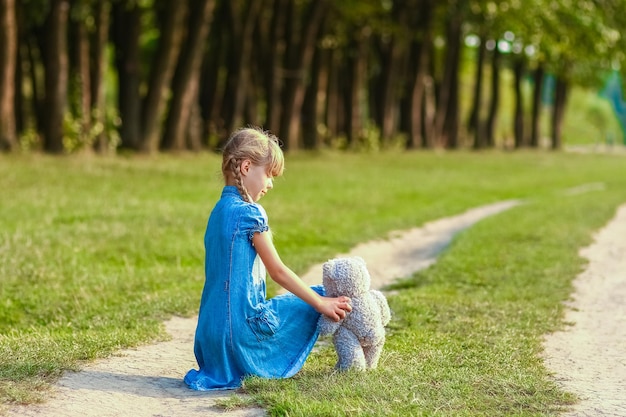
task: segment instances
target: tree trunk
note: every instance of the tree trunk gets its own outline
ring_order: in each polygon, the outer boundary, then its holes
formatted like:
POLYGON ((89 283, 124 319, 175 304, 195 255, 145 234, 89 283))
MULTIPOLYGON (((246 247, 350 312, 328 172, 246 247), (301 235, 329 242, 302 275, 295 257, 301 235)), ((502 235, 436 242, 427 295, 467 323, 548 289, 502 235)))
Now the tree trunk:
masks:
POLYGON ((562 127, 566 104, 567 100, 568 86, 567 82, 561 77, 557 77, 555 85, 555 95, 553 107, 553 113, 551 123, 552 130, 551 147, 552 149, 557 150, 562 148, 562 127))
MULTIPOLYGON (((15 76, 14 89, 14 103, 13 105, 15 117, 15 123, 16 139, 26 130, 27 116, 26 105, 27 101, 25 97, 24 84, 27 80, 24 65, 26 61, 25 56, 26 49, 24 43, 24 36, 18 32, 18 38, 16 56, 15 76)), ((18 16, 18 26, 20 25, 18 16)))
POLYGON ((229 2, 231 34, 230 61, 228 67, 227 87, 224 93, 223 108, 223 118, 228 132, 232 132, 243 124, 247 90, 250 85, 250 69, 251 63, 250 59, 255 42, 252 37, 255 23, 264 3, 262 0, 233 0, 229 2))
POLYGON ((483 135, 480 118, 483 102, 483 93, 484 65, 487 48, 486 47, 487 40, 485 36, 481 36, 476 65, 476 74, 471 112, 468 120, 467 127, 468 133, 473 134, 474 136, 474 148, 478 148, 479 141, 478 137, 483 135))
POLYGON ((460 87, 459 85, 461 45, 462 41, 460 31, 457 37, 453 38, 454 43, 450 46, 454 50, 453 60, 449 63, 451 66, 450 93, 444 128, 445 146, 451 149, 455 149, 459 147, 459 140, 460 110, 459 106, 460 96, 460 87))
POLYGON ((17 32, 17 20, 16 9, 14 0, 3 0, 0 4, 0 150, 12 150, 17 147, 16 126, 15 121, 16 114, 14 106, 15 102, 15 93, 17 49, 18 45, 17 32))
POLYGON ((285 150, 297 150, 300 144, 300 124, 302 107, 304 98, 306 73, 311 64, 319 31, 329 5, 328 0, 312 0, 307 6, 301 17, 301 29, 297 44, 292 42, 290 46, 294 54, 287 54, 291 58, 288 67, 290 78, 286 80, 284 92, 283 109, 281 120, 280 136, 285 139, 285 150))
POLYGON ((524 117, 522 87, 521 87, 524 69, 524 61, 519 58, 515 60, 513 68, 514 72, 514 88, 515 104, 514 129, 515 148, 520 148, 526 146, 524 135, 524 117))
POLYGON ((146 153, 152 153, 158 150, 162 131, 162 120, 167 103, 167 98, 170 82, 173 76, 182 40, 186 31, 184 20, 187 10, 187 2, 177 2, 171 1, 166 3, 157 52, 151 67, 151 71, 147 94, 144 99, 142 109, 142 137, 139 150, 146 153))
POLYGON ((90 105, 93 125, 100 126, 100 130, 94 139, 94 149, 99 153, 106 153, 108 149, 108 142, 104 128, 106 121, 106 104, 104 90, 104 74, 107 68, 106 55, 106 46, 109 30, 109 17, 111 10, 110 4, 108 0, 97 0, 95 12, 95 31, 93 36, 91 52, 91 101, 90 105))
POLYGON ((381 108, 382 112, 381 127, 381 139, 383 144, 388 145, 397 132, 397 116, 399 105, 397 94, 399 85, 403 77, 400 73, 402 67, 401 62, 405 54, 404 42, 399 37, 392 39, 387 58, 384 60, 382 85, 381 108))
POLYGON ((410 32, 408 19, 410 15, 406 1, 393 1, 392 17, 398 28, 397 33, 391 36, 388 46, 384 51, 382 55, 382 76, 380 80, 380 85, 381 91, 379 103, 380 109, 380 119, 377 121, 381 129, 381 138, 383 145, 389 144, 390 140, 397 134, 397 118, 399 107, 399 95, 400 87, 404 79, 404 74, 402 74, 403 64, 406 55, 407 43, 406 38, 410 32))
POLYGON ((363 96, 363 91, 366 85, 367 69, 367 53, 370 29, 367 27, 362 28, 353 28, 352 32, 353 36, 348 47, 350 51, 347 62, 348 79, 346 85, 346 97, 345 101, 346 109, 345 113, 346 117, 346 133, 349 145, 354 146, 361 137, 363 129, 363 112, 362 105, 364 101, 363 96))
POLYGON ((87 29, 82 19, 76 19, 76 21, 71 21, 70 28, 72 35, 70 39, 72 43, 70 46, 71 53, 70 66, 70 72, 72 79, 70 83, 70 88, 74 93, 69 94, 71 103, 70 107, 74 118, 79 120, 80 125, 79 138, 74 138, 80 142, 73 145, 82 149, 84 145, 91 145, 90 131, 91 129, 91 84, 90 61, 90 44, 87 29))
POLYGON ((409 92, 406 102, 405 117, 405 129, 408 134, 408 140, 406 145, 408 149, 416 149, 427 146, 426 141, 426 130, 427 122, 425 118, 426 112, 426 97, 429 69, 431 64, 432 46, 432 15, 434 11, 434 4, 433 0, 420 1, 420 9, 414 22, 415 27, 421 28, 420 37, 418 41, 412 41, 410 67, 407 73, 409 78, 411 74, 415 74, 414 78, 409 80, 408 90, 409 92))
POLYGON ((41 65, 43 62, 43 57, 41 57, 40 48, 37 41, 34 36, 25 38, 24 43, 25 64, 28 69, 28 74, 24 76, 29 78, 31 83, 31 97, 29 109, 33 120, 32 126, 40 132, 43 132, 44 108, 45 80, 38 76, 41 65), (41 59, 37 60, 38 56, 41 59))
POLYGON ((193 106, 198 96, 199 72, 204 50, 203 46, 207 36, 215 3, 215 0, 192 0, 189 8, 195 12, 190 13, 188 25, 189 29, 186 41, 183 46, 174 78, 172 91, 173 95, 168 116, 162 148, 170 150, 181 150, 185 148, 186 138, 193 106))
POLYGON ((326 56, 326 51, 319 48, 317 48, 314 55, 311 72, 311 81, 307 87, 302 110, 303 118, 303 144, 305 149, 315 149, 319 148, 318 125, 321 119, 320 102, 325 99, 324 95, 325 81, 325 69, 328 63, 323 61, 326 56))
POLYGON ((540 121, 542 102, 541 102, 544 77, 544 67, 540 63, 534 72, 534 83, 532 103, 532 114, 531 127, 530 146, 536 149, 539 145, 540 135, 540 121))
POLYGON ((227 136, 229 132, 227 132, 221 117, 221 99, 224 90, 223 83, 219 83, 220 75, 220 69, 223 65, 225 51, 228 47, 224 42, 225 32, 224 26, 228 24, 227 20, 228 12, 227 7, 229 6, 224 2, 218 2, 216 7, 210 28, 208 38, 208 49, 204 56, 202 65, 200 81, 200 95, 199 99, 200 111, 203 124, 203 137, 208 137, 213 140, 209 145, 213 147, 217 146, 219 138, 227 136))
POLYGON ((447 108, 445 112, 444 124, 441 131, 444 141, 439 145, 452 149, 457 148, 459 144, 459 68, 461 57, 461 28, 462 20, 460 14, 455 14, 451 20, 447 40, 446 65, 448 92, 447 108))
POLYGON ((462 18, 457 14, 455 14, 448 19, 446 34, 446 53, 443 78, 439 90, 434 123, 434 143, 436 147, 445 147, 447 143, 445 124, 446 120, 449 120, 447 113, 450 107, 450 102, 452 95, 452 90, 455 79, 458 75, 454 72, 456 67, 455 63, 458 59, 459 54, 462 18))
POLYGON ((141 63, 139 39, 141 32, 141 23, 142 11, 136 3, 131 9, 124 4, 115 2, 113 8, 113 39, 115 43, 115 57, 118 79, 118 107, 121 120, 120 134, 122 147, 136 150, 140 149, 141 135, 141 101, 140 97, 141 71, 141 63))
POLYGON ((436 100, 435 83, 433 77, 429 74, 427 74, 424 79, 424 88, 423 115, 423 127, 422 131, 424 136, 423 142, 426 148, 431 149, 436 146, 434 128, 435 128, 436 108, 436 100))
POLYGON ((327 104, 325 112, 325 121, 327 133, 325 138, 328 140, 338 137, 343 123, 341 119, 344 113, 343 111, 342 98, 340 83, 340 75, 345 72, 343 62, 344 61, 340 58, 343 51, 333 47, 329 52, 328 82, 326 96, 327 94, 327 104))
MULTIPOLYGON (((317 72, 316 81, 316 101, 315 115, 316 119, 315 134, 315 140, 314 149, 318 149, 322 147, 329 135, 326 115, 329 104, 329 96, 328 96, 331 66, 332 62, 332 50, 322 46, 318 51, 319 68, 317 72)), ((305 147, 308 144, 305 140, 305 147)))
POLYGON ((486 141, 485 145, 488 147, 494 147, 495 143, 495 133, 497 121, 497 116, 500 99, 500 85, 499 81, 500 63, 501 58, 497 43, 492 53, 492 59, 491 98, 487 120, 486 133, 486 141))
POLYGON ((44 52, 45 70, 45 91, 44 106, 46 110, 44 114, 43 126, 44 150, 51 153, 62 153, 64 149, 63 140, 63 121, 67 103, 68 71, 68 57, 67 38, 69 7, 69 0, 52 0, 46 23, 46 47, 44 52))
POLYGON ((406 129, 408 133, 407 149, 418 149, 425 146, 425 138, 423 133, 424 125, 424 111, 427 71, 431 45, 430 46, 429 35, 422 38, 421 42, 416 42, 412 48, 414 52, 411 67, 414 71, 415 75, 410 86, 410 95, 407 100, 406 111, 406 129))
POLYGON ((281 101, 281 89, 283 82, 282 66, 285 58, 286 41, 285 36, 285 27, 287 18, 288 0, 274 0, 271 29, 270 34, 269 51, 267 61, 269 66, 265 86, 267 97, 267 101, 266 124, 268 129, 273 132, 278 132, 280 129, 280 122, 282 110, 281 101))

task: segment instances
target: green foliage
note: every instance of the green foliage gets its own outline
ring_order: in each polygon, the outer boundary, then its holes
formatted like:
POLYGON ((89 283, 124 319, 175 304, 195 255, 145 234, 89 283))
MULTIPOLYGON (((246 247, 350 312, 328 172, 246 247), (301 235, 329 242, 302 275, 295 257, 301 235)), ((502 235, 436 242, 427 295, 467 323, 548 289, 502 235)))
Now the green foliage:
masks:
POLYGON ((33 128, 26 129, 20 136, 19 143, 20 149, 24 152, 29 152, 39 148, 41 144, 41 140, 37 131, 33 128))
MULTIPOLYGON (((405 283, 390 299, 395 314, 385 355, 378 371, 365 374, 335 374, 332 370, 335 358, 331 348, 321 348, 296 378, 283 381, 248 380, 247 386, 255 404, 267 405, 271 415, 545 415, 571 400, 551 383, 537 356, 539 336, 560 324, 560 302, 568 296, 570 281, 581 266, 576 249, 588 243, 592 232, 608 219, 617 204, 626 200, 622 158, 605 155, 569 155, 557 153, 387 153, 365 155, 333 153, 289 155, 286 172, 262 203, 268 212, 280 256, 295 270, 301 273, 310 265, 345 251, 359 242, 386 235, 389 231, 412 227, 483 204, 514 198, 526 199, 526 205, 483 222, 460 236, 436 265, 405 283), (586 195, 566 196, 562 190, 591 182, 605 183, 604 189, 586 195)), ((164 338, 161 322, 174 314, 195 315, 203 282, 203 235, 208 215, 222 188, 219 156, 205 154, 184 157, 122 158, 3 156, 0 162, 0 186, 10 198, 0 199, 0 372, 0 401, 31 403, 45 398, 45 388, 66 370, 77 369, 81 361, 105 356, 121 348, 164 338)), ((230 407, 250 405, 234 400, 230 407)))
POLYGON ((91 118, 94 122, 91 126, 85 127, 83 116, 73 116, 70 112, 66 112, 64 120, 64 133, 63 142, 64 148, 67 153, 74 153, 83 150, 87 150, 92 147, 99 136, 104 135, 109 152, 115 152, 116 149, 120 142, 120 137, 117 129, 121 123, 115 107, 107 107, 104 122, 99 122, 99 113, 101 110, 97 108, 93 109, 91 118))
POLYGON ((616 142, 620 142, 621 135, 622 135, 619 123, 608 101, 602 98, 592 91, 580 89, 573 89, 571 99, 571 103, 566 113, 563 127, 564 131, 563 133, 569 145, 584 144, 602 144, 612 139, 616 142))

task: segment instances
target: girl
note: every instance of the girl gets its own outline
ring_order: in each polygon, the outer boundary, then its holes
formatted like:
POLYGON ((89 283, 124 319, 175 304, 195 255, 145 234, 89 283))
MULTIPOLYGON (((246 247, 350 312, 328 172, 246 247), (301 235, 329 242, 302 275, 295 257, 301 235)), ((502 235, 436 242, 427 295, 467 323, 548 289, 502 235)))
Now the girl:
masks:
POLYGON ((284 168, 284 158, 276 137, 257 128, 246 128, 237 131, 228 139, 223 151, 222 172, 226 183, 220 199, 211 213, 205 235, 205 284, 202 295, 195 338, 194 351, 200 370, 191 369, 184 378, 188 386, 197 390, 232 389, 240 386, 243 376, 252 375, 268 378, 284 378, 292 376, 301 369, 318 336, 317 325, 319 315, 323 314, 336 321, 343 319, 352 308, 348 297, 326 298, 322 286, 308 287, 281 260, 273 244, 266 214, 263 208, 256 202, 273 187, 273 177, 281 175, 284 168), (266 269, 272 279, 292 293, 266 299, 266 269))

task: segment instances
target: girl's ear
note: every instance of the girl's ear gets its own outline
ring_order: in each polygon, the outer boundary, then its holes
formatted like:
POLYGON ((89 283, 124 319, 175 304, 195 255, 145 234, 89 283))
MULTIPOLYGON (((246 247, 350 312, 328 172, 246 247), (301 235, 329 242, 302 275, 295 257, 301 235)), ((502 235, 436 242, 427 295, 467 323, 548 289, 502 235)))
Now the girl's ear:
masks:
POLYGON ((246 159, 240 164, 240 173, 243 175, 247 175, 248 172, 252 163, 251 162, 250 160, 246 159))

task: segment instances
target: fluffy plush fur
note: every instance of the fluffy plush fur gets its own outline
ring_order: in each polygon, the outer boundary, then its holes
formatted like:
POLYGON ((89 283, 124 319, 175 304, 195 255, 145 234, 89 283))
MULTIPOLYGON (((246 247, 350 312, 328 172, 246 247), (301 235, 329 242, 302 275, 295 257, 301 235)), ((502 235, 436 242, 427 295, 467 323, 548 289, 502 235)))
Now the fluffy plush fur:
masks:
POLYGON ((352 311, 341 321, 335 322, 324 316, 320 317, 319 323, 320 335, 333 335, 333 340, 338 358, 336 369, 342 370, 353 369, 362 370, 376 368, 385 342, 385 327, 391 319, 391 313, 386 298, 380 291, 370 289, 371 279, 364 260, 358 257, 330 259, 323 266, 323 283, 327 296, 333 297, 342 296, 350 296, 352 303, 352 311))

